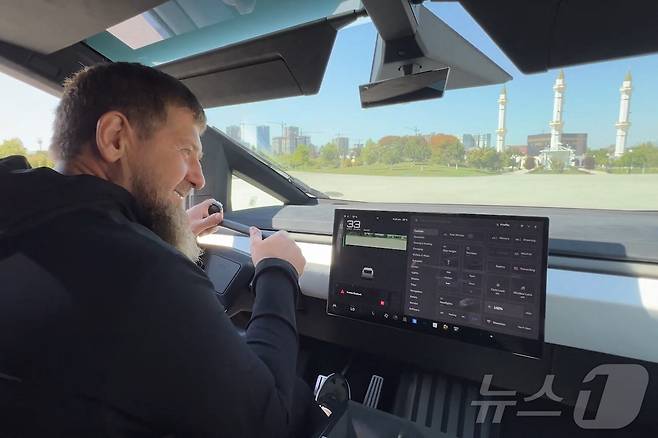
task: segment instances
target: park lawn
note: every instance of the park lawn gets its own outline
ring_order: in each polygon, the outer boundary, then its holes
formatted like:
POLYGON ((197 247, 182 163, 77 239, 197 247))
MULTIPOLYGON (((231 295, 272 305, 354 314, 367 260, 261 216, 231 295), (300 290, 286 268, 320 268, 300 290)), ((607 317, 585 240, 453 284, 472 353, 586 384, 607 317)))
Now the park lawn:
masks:
POLYGON ((463 167, 456 168, 431 164, 425 164, 399 163, 392 165, 384 165, 380 164, 348 167, 331 168, 313 167, 289 169, 295 171, 325 173, 338 174, 363 175, 386 176, 452 177, 473 176, 487 176, 496 175, 497 173, 487 171, 473 168, 463 167))
POLYGON ((625 168, 611 168, 606 172, 613 174, 653 174, 658 173, 658 168, 654 167, 641 168, 639 167, 634 167, 633 169, 625 168))
POLYGON ((556 175, 591 175, 591 173, 584 170, 579 169, 575 168, 568 168, 561 172, 553 171, 554 170, 538 169, 538 168, 527 172, 530 174, 542 174, 547 175, 545 174, 556 175))

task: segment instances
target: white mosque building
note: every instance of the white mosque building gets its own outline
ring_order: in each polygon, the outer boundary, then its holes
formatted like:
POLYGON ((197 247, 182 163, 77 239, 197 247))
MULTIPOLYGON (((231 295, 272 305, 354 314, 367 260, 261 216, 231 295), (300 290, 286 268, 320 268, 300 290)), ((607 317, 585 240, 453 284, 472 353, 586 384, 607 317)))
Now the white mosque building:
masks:
MULTIPOLYGON (((566 83, 564 73, 561 69, 553 86, 554 94, 552 119, 549 123, 550 131, 550 143, 547 148, 541 150, 537 159, 540 164, 549 168, 558 160, 568 166, 574 163, 576 158, 574 149, 565 146, 562 141, 564 123, 563 116, 565 100, 566 83)), ((621 95, 618 120, 615 125, 616 129, 615 157, 621 156, 625 151, 628 133, 630 125, 629 117, 630 113, 630 99, 632 91, 632 77, 629 70, 624 79, 620 91, 621 95)), ((502 87, 498 100, 498 128, 496 132, 496 151, 501 152, 505 151, 506 119, 506 109, 508 101, 506 86, 502 87)))

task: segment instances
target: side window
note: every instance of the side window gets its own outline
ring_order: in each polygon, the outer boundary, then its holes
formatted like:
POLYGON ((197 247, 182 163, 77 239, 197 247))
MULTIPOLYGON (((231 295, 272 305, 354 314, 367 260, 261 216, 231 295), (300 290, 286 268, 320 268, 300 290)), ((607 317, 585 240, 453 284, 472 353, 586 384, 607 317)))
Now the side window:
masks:
POLYGON ((29 150, 23 143, 21 139, 17 138, 11 138, 9 139, 0 139, 0 159, 13 155, 20 155, 25 156, 32 167, 54 167, 54 164, 47 151, 41 150, 29 150))
POLYGON ((33 86, 0 72, 0 99, 4 105, 0 105, 0 159, 13 155, 20 155, 25 156, 32 167, 53 167, 54 163, 48 152, 48 148, 52 135, 52 129, 54 117, 54 111, 58 103, 59 99, 33 86))
POLYGON ((233 173, 232 177, 231 194, 231 203, 233 211, 243 210, 251 208, 271 206, 279 206, 283 205, 282 201, 272 196, 266 192, 241 178, 233 173))

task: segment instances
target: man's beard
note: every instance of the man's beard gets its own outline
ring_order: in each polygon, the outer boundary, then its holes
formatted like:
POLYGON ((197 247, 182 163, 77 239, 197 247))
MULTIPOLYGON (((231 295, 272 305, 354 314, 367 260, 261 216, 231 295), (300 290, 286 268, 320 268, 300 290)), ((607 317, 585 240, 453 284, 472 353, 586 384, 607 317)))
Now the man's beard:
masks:
POLYGON ((132 193, 146 218, 150 223, 150 229, 162 239, 177 249, 192 261, 196 263, 202 254, 202 250, 197 244, 196 237, 190 227, 188 216, 182 205, 173 204, 166 196, 162 200, 158 195, 158 189, 152 186, 147 174, 138 173, 133 180, 132 193))

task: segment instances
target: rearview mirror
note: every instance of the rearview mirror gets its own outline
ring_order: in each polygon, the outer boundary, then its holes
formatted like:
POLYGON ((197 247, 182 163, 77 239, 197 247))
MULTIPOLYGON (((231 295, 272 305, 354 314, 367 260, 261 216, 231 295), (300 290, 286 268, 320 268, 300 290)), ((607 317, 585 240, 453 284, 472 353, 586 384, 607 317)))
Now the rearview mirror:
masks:
POLYGON ((430 10, 422 5, 406 0, 362 0, 364 5, 378 32, 373 59, 370 83, 359 87, 363 108, 379 105, 393 104, 442 96, 445 91, 508 82, 512 77, 493 61, 445 23, 430 10), (450 80, 446 81, 448 68, 450 73, 450 80))
POLYGON ((442 68, 415 73, 362 85, 359 88, 362 108, 368 108, 378 106, 396 104, 442 97, 447 83, 449 68, 442 68))

